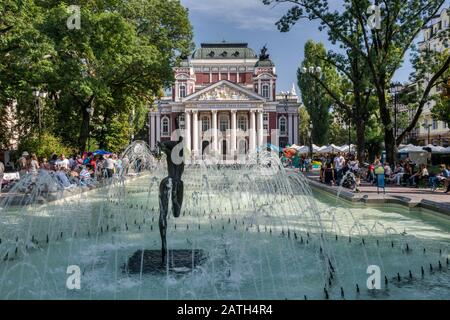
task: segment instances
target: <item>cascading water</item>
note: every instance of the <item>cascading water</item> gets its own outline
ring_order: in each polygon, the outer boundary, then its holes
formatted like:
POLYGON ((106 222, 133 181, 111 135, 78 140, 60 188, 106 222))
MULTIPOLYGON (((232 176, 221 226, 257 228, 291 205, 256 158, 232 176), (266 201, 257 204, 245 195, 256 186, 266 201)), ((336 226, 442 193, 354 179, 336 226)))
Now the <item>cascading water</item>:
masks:
POLYGON ((127 179, 116 178, 95 189, 71 195, 59 187, 52 174, 43 171, 38 177, 25 178, 0 202, 0 299, 7 299, 305 299, 396 299, 419 298, 448 299, 450 295, 450 277, 448 271, 449 226, 444 222, 436 224, 400 215, 394 210, 350 209, 335 203, 331 205, 318 201, 302 175, 287 173, 275 155, 267 153, 251 156, 245 165, 222 166, 202 164, 186 166, 183 178, 185 192, 181 218, 168 217, 167 249, 202 250, 207 256, 196 268, 181 268, 156 274, 128 274, 126 265, 130 256, 138 250, 160 249, 158 188, 167 171, 164 159, 155 160, 144 143, 135 143, 125 150, 129 163, 127 179), (81 269, 80 290, 69 290, 66 285, 68 266, 74 265, 81 269), (369 290, 367 268, 373 265, 381 269, 382 290, 369 290))

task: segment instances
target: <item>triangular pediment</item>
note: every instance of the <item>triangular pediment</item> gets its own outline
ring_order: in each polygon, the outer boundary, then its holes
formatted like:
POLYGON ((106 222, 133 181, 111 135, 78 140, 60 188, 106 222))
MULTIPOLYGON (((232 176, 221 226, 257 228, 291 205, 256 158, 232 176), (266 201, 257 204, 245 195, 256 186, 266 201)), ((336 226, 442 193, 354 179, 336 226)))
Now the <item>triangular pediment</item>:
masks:
POLYGON ((183 102, 194 101, 258 101, 265 102, 266 99, 255 93, 227 80, 222 80, 203 89, 190 95, 183 99, 183 102))

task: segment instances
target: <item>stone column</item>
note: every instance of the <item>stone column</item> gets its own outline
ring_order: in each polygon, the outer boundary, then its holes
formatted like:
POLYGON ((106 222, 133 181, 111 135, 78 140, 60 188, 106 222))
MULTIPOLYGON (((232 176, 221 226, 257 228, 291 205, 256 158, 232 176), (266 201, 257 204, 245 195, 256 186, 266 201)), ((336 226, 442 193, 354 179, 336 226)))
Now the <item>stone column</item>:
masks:
POLYGON ((237 149, 237 119, 236 121, 237 114, 237 110, 231 110, 231 151, 233 155, 236 153, 237 149))
POLYGON ((258 147, 262 147, 263 146, 264 136, 263 116, 263 110, 258 110, 258 132, 257 136, 258 138, 257 145, 258 147))
POLYGON ((255 110, 250 110, 250 117, 249 140, 249 153, 252 153, 256 151, 256 132, 255 128, 256 128, 255 114, 255 110))
POLYGON ((198 154, 198 144, 199 140, 198 133, 198 113, 197 109, 192 111, 193 115, 193 148, 192 146, 194 156, 197 156, 198 154))
POLYGON ((156 118, 156 141, 159 142, 161 141, 161 115, 158 111, 156 118))
POLYGON ((298 130, 299 122, 298 124, 299 118, 298 120, 298 115, 294 115, 294 144, 297 144, 298 146, 298 130))
POLYGON ((191 148, 191 112, 190 110, 186 110, 185 113, 185 146, 189 151, 193 150, 191 148))
POLYGON ((293 144, 294 143, 293 140, 293 116, 294 115, 290 114, 288 116, 288 124, 289 140, 289 144, 293 144))
POLYGON ((156 138, 155 134, 156 132, 155 128, 156 124, 155 114, 151 112, 150 117, 150 144, 151 150, 155 149, 156 145, 156 138))
POLYGON ((217 152, 218 148, 218 135, 217 116, 217 110, 212 110, 212 130, 213 138, 212 145, 213 153, 217 152))

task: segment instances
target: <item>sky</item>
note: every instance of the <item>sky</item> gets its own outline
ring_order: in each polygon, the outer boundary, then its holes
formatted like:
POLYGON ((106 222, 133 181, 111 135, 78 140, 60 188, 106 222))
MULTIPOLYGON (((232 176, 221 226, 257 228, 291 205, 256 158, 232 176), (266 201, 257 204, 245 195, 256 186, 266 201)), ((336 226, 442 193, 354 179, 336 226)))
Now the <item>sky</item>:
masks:
MULTIPOLYGON (((194 29, 194 39, 197 47, 204 42, 220 42, 224 40, 230 42, 245 42, 258 53, 263 46, 267 45, 269 55, 276 65, 278 77, 277 86, 277 92, 290 90, 294 82, 299 93, 296 78, 297 69, 303 59, 304 45, 309 39, 325 43, 327 49, 336 49, 328 42, 326 32, 318 30, 319 22, 303 20, 292 28, 290 32, 286 33, 279 32, 275 24, 290 7, 289 4, 281 4, 274 7, 263 5, 261 0, 181 0, 182 4, 189 9, 190 19, 194 29)), ((396 74, 395 81, 406 82, 412 70, 410 63, 406 61, 396 74)), ((330 1, 332 10, 338 5, 338 1, 330 1)))

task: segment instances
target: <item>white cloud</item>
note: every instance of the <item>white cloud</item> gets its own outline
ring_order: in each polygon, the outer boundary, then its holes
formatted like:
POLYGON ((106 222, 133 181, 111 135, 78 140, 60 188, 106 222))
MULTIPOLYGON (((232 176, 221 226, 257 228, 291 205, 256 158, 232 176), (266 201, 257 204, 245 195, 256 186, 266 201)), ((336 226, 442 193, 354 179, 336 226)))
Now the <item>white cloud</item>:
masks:
POLYGON ((189 9, 192 14, 206 15, 205 17, 216 19, 218 21, 227 23, 239 29, 253 30, 276 31, 276 26, 274 25, 285 12, 288 7, 272 9, 270 6, 265 6, 261 0, 181 0, 182 4, 189 9))

